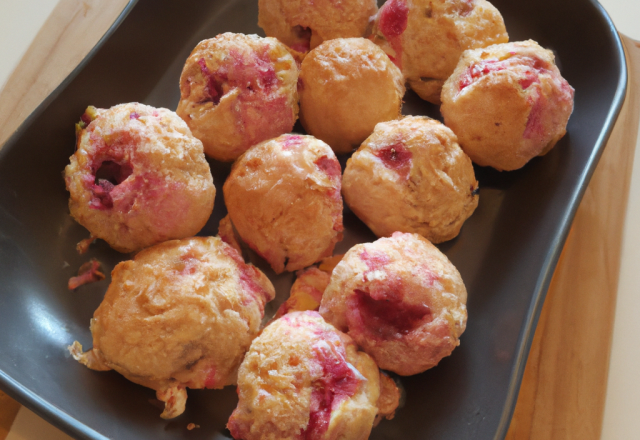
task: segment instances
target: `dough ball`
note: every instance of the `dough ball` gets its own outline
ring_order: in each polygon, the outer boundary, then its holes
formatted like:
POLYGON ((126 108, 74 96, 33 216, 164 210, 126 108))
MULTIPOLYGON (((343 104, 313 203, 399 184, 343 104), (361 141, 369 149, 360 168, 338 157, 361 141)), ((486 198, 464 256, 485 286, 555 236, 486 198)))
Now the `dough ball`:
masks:
POLYGON ((300 121, 307 132, 329 144, 337 154, 350 152, 361 144, 371 133, 377 123, 401 117, 402 98, 405 92, 404 80, 400 71, 380 48, 368 40, 360 38, 328 40, 308 54, 302 62, 299 87, 300 101, 300 121))
POLYGON ((237 370, 254 337, 258 334, 266 303, 275 297, 274 288, 265 275, 253 266, 244 263, 237 251, 216 237, 197 237, 188 239, 168 241, 142 251, 132 260, 119 263, 112 272, 112 280, 103 301, 94 314, 91 324, 93 339, 93 350, 75 357, 92 368, 92 361, 105 369, 114 369, 131 381, 156 390, 160 399, 166 402, 164 418, 175 417, 184 411, 185 388, 219 388, 236 383, 237 370), (181 395, 181 399, 170 399, 181 395))
POLYGON ((373 133, 349 159, 343 177, 343 194, 345 202, 351 209, 378 237, 388 236, 397 231, 418 233, 436 244, 456 237, 464 222, 474 211, 478 203, 478 186, 471 161, 458 145, 456 136, 452 131, 438 121, 424 117, 409 116, 402 119, 378 124, 373 133))
POLYGON ((389 238, 382 238, 372 243, 360 244, 351 248, 334 270, 329 285, 323 294, 320 313, 329 322, 352 337, 360 347, 374 358, 380 368, 392 371, 401 375, 413 375, 434 367, 443 357, 448 356, 459 343, 459 338, 465 329, 467 318, 466 303, 467 293, 459 272, 439 250, 427 240, 419 235, 396 232, 389 238))
POLYGON ((445 81, 453 72, 463 51, 469 49, 488 46, 492 44, 508 42, 508 38, 503 19, 498 10, 486 0, 389 0, 380 9, 374 27, 374 42, 382 47, 401 69, 410 86, 421 98, 436 104, 440 103, 441 89, 445 81))
POLYGON ((456 69, 443 88, 441 109, 446 125, 455 132, 463 149, 476 164, 483 166, 491 166, 499 170, 513 170, 523 167, 531 158, 546 154, 566 132, 566 126, 573 109, 574 90, 561 75, 554 62, 553 53, 540 47, 535 41, 527 41, 496 45, 481 49, 466 51, 456 69))
POLYGON ((262 38, 255 35, 225 33, 199 43, 186 61, 180 80, 181 96, 177 112, 187 123, 195 136, 203 142, 205 153, 216 160, 233 161, 251 146, 292 130, 298 114, 298 98, 297 91, 298 67, 285 46, 274 38, 262 38))
POLYGON ((259 337, 255 339, 240 368, 238 379, 239 402, 228 423, 228 428, 234 438, 248 440, 340 439, 367 440, 378 411, 377 404, 380 394, 380 381, 379 370, 370 356, 359 351, 353 340, 325 322, 317 312, 307 311, 290 313, 268 325, 259 337))
POLYGON ((311 136, 285 135, 254 146, 236 161, 224 186, 224 199, 233 225, 244 242, 266 260, 277 273, 302 269, 332 254, 336 242, 342 239, 343 226, 342 221, 341 172, 340 164, 329 146, 311 136))
POLYGON ((163 241, 195 235, 206 223, 213 209, 215 190, 209 166, 204 157, 202 143, 192 135, 186 124, 173 112, 136 103, 116 105, 108 110, 89 107, 77 127, 77 148, 65 170, 65 182, 70 195, 69 206, 71 215, 95 237, 103 239, 114 249, 121 252, 132 252, 163 241))
POLYGON ((371 20, 378 10, 376 0, 343 0, 339 2, 331 0, 259 0, 259 17, 258 24, 265 32, 267 36, 274 37, 298 52, 304 53, 314 48, 324 41, 338 38, 365 37, 371 20))

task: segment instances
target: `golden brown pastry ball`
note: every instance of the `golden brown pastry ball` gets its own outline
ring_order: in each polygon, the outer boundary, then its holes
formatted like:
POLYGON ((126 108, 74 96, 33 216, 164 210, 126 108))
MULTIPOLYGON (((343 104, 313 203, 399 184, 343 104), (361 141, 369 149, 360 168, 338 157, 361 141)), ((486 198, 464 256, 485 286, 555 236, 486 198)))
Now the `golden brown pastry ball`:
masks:
POLYGON ((380 9, 374 27, 374 41, 381 46, 401 69, 410 86, 421 98, 436 104, 440 103, 441 89, 445 81, 453 72, 463 51, 469 49, 488 46, 492 44, 508 42, 508 37, 502 17, 497 9, 484 0, 389 0, 380 9))
POLYGON ((103 239, 114 249, 121 252, 132 252, 169 239, 182 238, 194 235, 205 225, 213 209, 215 190, 209 166, 204 157, 202 143, 192 135, 186 124, 173 112, 136 103, 116 105, 108 110, 89 107, 77 127, 77 148, 65 170, 65 182, 70 195, 69 206, 72 216, 95 237, 103 239))
POLYGON ((248 440, 340 439, 363 440, 368 438, 378 410, 376 405, 380 395, 380 380, 378 368, 370 356, 358 350, 352 339, 325 322, 317 312, 308 311, 290 313, 268 325, 259 337, 255 339, 240 368, 238 378, 239 403, 230 418, 227 426, 234 438, 248 440))
POLYGON ((399 118, 404 90, 404 80, 400 71, 383 51, 369 40, 358 38, 327 40, 308 54, 303 61, 301 67, 299 92, 300 96, 300 121, 307 132, 329 144, 336 153, 347 153, 358 147, 371 133, 377 123, 399 118))
POLYGON ((302 269, 332 254, 335 243, 342 239, 343 226, 342 221, 341 172, 340 164, 329 146, 312 136, 284 135, 254 146, 236 161, 224 186, 224 197, 231 221, 244 242, 266 260, 277 273, 302 269))
POLYGON ((481 49, 466 51, 456 69, 443 88, 441 109, 446 125, 455 132, 463 149, 477 165, 491 166, 499 170, 514 170, 522 167, 533 157, 546 154, 566 132, 566 126, 573 109, 574 90, 561 75, 554 62, 553 53, 540 47, 535 41, 528 41, 496 45, 481 49))
POLYGON ((259 17, 258 24, 265 32, 267 36, 275 37, 296 51, 304 53, 314 48, 324 41, 338 38, 365 37, 370 21, 377 11, 377 5, 375 0, 343 0, 339 2, 331 0, 259 0, 259 17))
POLYGON ((274 288, 266 276, 253 266, 245 264, 237 251, 216 237, 197 237, 188 239, 169 241, 141 251, 133 260, 119 263, 112 272, 112 280, 103 301, 94 314, 91 324, 93 339, 93 349, 85 353, 77 342, 69 348, 76 359, 90 368, 99 370, 114 369, 131 381, 156 390, 158 398, 166 403, 162 418, 171 418, 182 414, 186 397, 186 388, 220 388, 236 382, 237 370, 254 337, 258 334, 266 303, 275 297, 274 288))
POLYGON ((378 124, 373 133, 349 159, 343 177, 343 194, 345 202, 351 209, 378 237, 389 236, 396 231, 418 233, 436 244, 451 239, 457 236, 465 220, 473 213, 478 203, 477 185, 471 160, 458 146, 455 134, 440 122, 426 117, 409 116, 402 119, 378 124))
POLYGON ((273 38, 262 38, 255 35, 225 33, 199 43, 186 61, 180 80, 181 96, 177 112, 187 123, 195 136, 203 142, 205 153, 212 158, 222 161, 233 161, 252 145, 292 130, 298 114, 298 97, 297 92, 298 66, 284 45, 273 38))
POLYGON ((417 374, 435 366, 443 357, 448 356, 459 343, 459 338, 465 329, 467 317, 466 304, 466 289, 458 271, 436 247, 420 235, 396 232, 389 238, 382 238, 372 243, 361 244, 352 247, 333 271, 330 283, 323 295, 320 312, 327 321, 351 336, 360 347, 375 359, 379 367, 403 375, 417 374))

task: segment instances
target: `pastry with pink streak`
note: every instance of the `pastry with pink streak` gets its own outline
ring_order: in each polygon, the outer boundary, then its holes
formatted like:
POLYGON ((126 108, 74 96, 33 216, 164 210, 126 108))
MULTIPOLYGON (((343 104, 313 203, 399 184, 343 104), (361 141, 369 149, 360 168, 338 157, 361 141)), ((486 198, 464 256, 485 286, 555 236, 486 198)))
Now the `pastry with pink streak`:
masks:
POLYGON ((72 216, 91 233, 92 238, 101 238, 118 252, 133 252, 166 240, 188 237, 197 234, 206 223, 213 209, 215 193, 212 176, 204 155, 202 143, 192 135, 187 125, 172 111, 129 102, 104 110, 89 106, 76 126, 77 148, 64 172, 66 186, 70 194, 69 207, 72 216))
POLYGON ((259 0, 259 13, 258 24, 265 32, 267 36, 276 38, 297 52, 303 54, 316 47, 324 41, 338 38, 365 37, 370 26, 370 22, 378 10, 376 0, 343 0, 339 1, 331 0, 259 0))
POLYGON ((368 438, 377 416, 391 418, 398 404, 399 393, 393 381, 382 376, 372 358, 359 350, 353 340, 324 321, 316 311, 291 312, 268 325, 258 338, 254 340, 239 370, 238 381, 239 404, 230 417, 227 427, 235 439, 254 440, 322 440, 337 439, 364 440, 368 438))
POLYGON ((450 355, 459 344, 459 338, 466 328, 467 314, 466 306, 467 292, 459 272, 437 248, 420 235, 396 232, 390 237, 352 247, 333 271, 330 282, 323 295, 320 312, 323 317, 337 328, 351 336, 361 349, 372 356, 380 368, 402 375, 414 375, 436 366, 443 357, 450 355))
POLYGON ((180 78, 181 97, 176 111, 187 123, 195 136, 203 142, 205 154, 219 161, 233 161, 251 146, 292 130, 298 114, 298 98, 297 91, 298 67, 286 46, 274 38, 262 38, 256 35, 225 33, 199 43, 187 59, 180 78))
POLYGON ((569 118, 573 110, 574 90, 559 72, 552 52, 541 47, 533 40, 496 45, 465 52, 452 76, 448 79, 443 89, 441 111, 446 125, 455 132, 462 148, 477 165, 493 167, 498 170, 513 170, 521 168, 532 158, 546 154, 564 136, 569 118))
POLYGON ((404 79, 400 71, 382 50, 370 41, 362 38, 345 38, 327 41, 311 51, 303 61, 301 67, 299 91, 300 97, 300 121, 307 132, 329 144, 336 154, 349 153, 359 146, 371 133, 377 123, 401 117, 402 98, 405 92, 404 79))
POLYGON ((343 199, 351 209, 378 237, 388 236, 397 231, 419 233, 435 244, 455 238, 466 219, 471 216, 478 204, 478 185, 471 161, 458 145, 456 135, 440 122, 426 117, 408 116, 402 119, 378 124, 373 132, 347 162, 343 178, 343 199))
POLYGON ((234 163, 223 189, 225 202, 233 226, 244 243, 254 250, 268 262, 276 273, 302 269, 332 254, 335 244, 342 239, 343 226, 342 222, 341 167, 334 153, 328 145, 314 137, 291 134, 278 137, 253 146, 234 163))
POLYGON ((454 70, 463 51, 469 49, 507 42, 508 38, 503 19, 498 10, 486 0, 388 0, 380 9, 375 22, 373 41, 384 49, 402 71, 409 85, 421 98, 436 104, 440 104, 440 95, 443 84, 454 70))
POLYGON ((113 369, 133 382, 156 390, 157 398, 166 404, 161 417, 168 419, 178 416, 184 411, 187 397, 186 388, 199 389, 203 388, 216 389, 236 383, 238 368, 252 341, 258 334, 266 303, 274 298, 276 292, 267 277, 255 267, 244 263, 237 251, 216 237, 197 237, 188 239, 168 241, 141 251, 133 260, 121 262, 113 270, 111 283, 91 322, 93 349, 83 353, 81 345, 77 342, 68 348, 76 360, 92 369, 102 371, 113 369))

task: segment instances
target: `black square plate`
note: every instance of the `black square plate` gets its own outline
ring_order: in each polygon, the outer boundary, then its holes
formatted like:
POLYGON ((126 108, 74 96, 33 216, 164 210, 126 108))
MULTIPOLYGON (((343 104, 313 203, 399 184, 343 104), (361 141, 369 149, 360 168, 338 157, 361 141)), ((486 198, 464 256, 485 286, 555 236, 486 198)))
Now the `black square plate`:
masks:
MULTIPOLYGON (((235 389, 190 391, 186 414, 168 422, 159 418, 160 411, 149 403, 154 391, 132 384, 114 372, 101 373, 88 370, 68 356, 66 346, 77 339, 90 348, 89 320, 107 288, 109 279, 69 292, 66 282, 89 257, 97 257, 108 270, 128 256, 113 252, 104 242, 93 246, 87 255, 78 256, 74 245, 89 234, 68 216, 67 195, 61 173, 74 149, 74 125, 88 104, 104 108, 132 100, 175 110, 179 97, 178 81, 183 63, 197 42, 223 32, 262 33, 257 26, 257 0, 141 0, 130 3, 108 34, 66 81, 35 111, 0 151, 0 387, 38 414, 75 437, 86 439, 209 439, 226 437, 224 426, 237 401, 235 389), (199 424, 201 428, 188 432, 187 423, 199 424)), ((406 403, 393 421, 385 421, 372 431, 371 439, 486 439, 505 437, 537 320, 549 282, 579 202, 596 165, 620 109, 626 86, 626 67, 621 43, 608 16, 595 0, 497 0, 493 3, 502 11, 512 42, 531 38, 555 51, 562 74, 576 90, 575 110, 569 122, 568 133, 547 156, 534 159, 521 170, 503 173, 477 167, 481 190, 479 206, 456 239, 439 246, 459 269, 469 291, 469 322, 460 347, 433 370, 401 380, 406 390, 406 403)), ((374 240, 372 233, 352 214, 345 209, 346 237, 336 251, 343 252, 356 242, 374 240)), ((221 186, 230 166, 211 163, 218 192, 215 210, 202 235, 216 234, 219 219, 225 214, 221 186)), ((408 93, 403 113, 439 116, 438 109, 408 93)), ((273 277, 280 303, 287 296, 292 274, 273 277)))

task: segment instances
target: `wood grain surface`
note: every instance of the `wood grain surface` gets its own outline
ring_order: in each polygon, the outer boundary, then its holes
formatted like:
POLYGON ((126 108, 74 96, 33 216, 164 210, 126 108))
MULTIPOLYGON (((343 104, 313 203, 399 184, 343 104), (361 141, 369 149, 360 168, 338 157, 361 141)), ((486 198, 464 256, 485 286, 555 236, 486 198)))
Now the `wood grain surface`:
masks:
POLYGON ((60 0, 0 92, 0 147, 10 137, 24 120, 68 75, 82 60, 105 33, 127 4, 129 0, 60 0))
POLYGON ((599 439, 601 434, 619 274, 623 229, 640 114, 640 44, 623 36, 629 68, 629 81, 626 99, 611 137, 580 205, 551 283, 536 331, 507 440, 530 439, 534 440, 565 439, 587 440, 599 439))
MULTIPOLYGON (((624 107, 579 209, 550 287, 535 335, 516 408, 507 439, 599 439, 601 429, 619 269, 622 234, 630 180, 631 167, 640 114, 640 45, 625 36, 624 41, 630 56, 630 83, 624 107)), ((61 0, 56 7, 5 86, 0 92, 0 146, 17 129, 19 125, 35 108, 75 67, 102 36, 126 4, 128 0, 61 0)), ((0 391, 0 440, 4 440, 19 408, 18 404, 0 391)))

